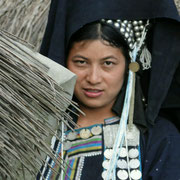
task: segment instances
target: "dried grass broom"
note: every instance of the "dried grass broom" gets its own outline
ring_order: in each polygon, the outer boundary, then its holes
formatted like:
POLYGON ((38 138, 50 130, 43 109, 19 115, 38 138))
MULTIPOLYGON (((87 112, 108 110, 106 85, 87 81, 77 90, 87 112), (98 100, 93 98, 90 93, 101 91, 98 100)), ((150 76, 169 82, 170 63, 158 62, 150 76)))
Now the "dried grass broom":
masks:
POLYGON ((50 142, 52 137, 55 133, 60 122, 64 121, 68 126, 68 121, 72 121, 71 117, 66 112, 67 107, 71 104, 74 106, 71 100, 75 79, 74 74, 47 58, 32 50, 15 37, 0 30, 0 179, 4 180, 7 179, 19 179, 17 180, 26 179, 24 180, 34 179, 39 169, 45 158, 45 154, 53 158, 52 152, 50 148, 50 142))

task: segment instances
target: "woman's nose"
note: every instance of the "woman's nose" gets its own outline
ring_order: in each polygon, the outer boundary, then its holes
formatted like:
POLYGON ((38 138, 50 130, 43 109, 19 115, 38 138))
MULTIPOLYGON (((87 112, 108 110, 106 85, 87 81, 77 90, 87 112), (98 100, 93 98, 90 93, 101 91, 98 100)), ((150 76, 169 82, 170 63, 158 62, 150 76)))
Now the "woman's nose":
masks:
POLYGON ((87 79, 87 81, 91 84, 99 84, 100 83, 102 79, 102 75, 101 70, 98 66, 94 66, 96 67, 91 67, 88 72, 87 79))

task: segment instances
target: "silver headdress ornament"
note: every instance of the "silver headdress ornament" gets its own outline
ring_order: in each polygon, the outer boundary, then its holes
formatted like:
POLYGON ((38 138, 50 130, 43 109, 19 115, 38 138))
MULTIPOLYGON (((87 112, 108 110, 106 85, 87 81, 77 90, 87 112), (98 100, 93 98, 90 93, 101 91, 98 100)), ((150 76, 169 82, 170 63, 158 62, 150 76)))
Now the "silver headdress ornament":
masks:
MULTIPOLYGON (((130 56, 132 59, 132 53, 135 48, 136 48, 137 54, 139 58, 139 60, 142 64, 143 71, 144 70, 151 68, 151 55, 146 46, 144 42, 147 30, 148 30, 149 22, 150 21, 137 20, 133 21, 123 20, 116 19, 118 20, 108 20, 102 19, 101 21, 104 23, 108 24, 115 28, 124 38, 128 45, 130 49, 130 56)), ((137 69, 137 62, 136 65, 131 66, 136 69, 137 69)))
MULTIPOLYGON (((123 36, 129 47, 129 54, 131 59, 131 63, 129 65, 128 81, 127 82, 125 98, 119 125, 118 126, 117 134, 114 142, 113 149, 113 154, 111 160, 110 158, 109 167, 107 170, 105 180, 116 179, 116 169, 118 161, 124 148, 128 155, 128 146, 132 146, 132 141, 134 146, 135 143, 137 149, 139 146, 139 135, 140 133, 137 127, 133 124, 134 108, 135 92, 135 88, 136 72, 141 68, 137 62, 137 58, 142 64, 143 70, 151 68, 151 55, 147 48, 146 49, 145 40, 149 24, 149 20, 145 21, 139 20, 140 21, 117 20, 104 20, 103 18, 102 22, 110 25, 116 29, 123 36), (124 145, 125 143, 125 147, 123 147, 124 145)), ((127 155, 128 170, 127 177, 134 179, 133 175, 134 171, 130 171, 129 159, 127 155)), ((136 173, 138 173, 138 178, 134 178, 139 180, 142 176, 142 172, 139 170, 137 170, 136 173)), ((122 175, 121 170, 118 177, 122 175)))

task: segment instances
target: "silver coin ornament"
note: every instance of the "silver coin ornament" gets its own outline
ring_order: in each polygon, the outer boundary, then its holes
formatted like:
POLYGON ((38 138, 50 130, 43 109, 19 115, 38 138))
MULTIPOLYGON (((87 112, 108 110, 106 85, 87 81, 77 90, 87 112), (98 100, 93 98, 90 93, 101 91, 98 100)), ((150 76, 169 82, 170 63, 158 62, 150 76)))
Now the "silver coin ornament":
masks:
POLYGON ((110 161, 108 160, 104 160, 102 164, 102 165, 104 169, 108 169, 110 165, 110 161))
POLYGON ((132 170, 130 174, 131 178, 134 180, 139 180, 142 176, 142 174, 140 170, 132 170))
POLYGON ((128 166, 127 162, 123 159, 119 159, 117 162, 117 167, 121 169, 127 169, 128 167, 128 166))
POLYGON ((130 168, 133 169, 137 169, 140 165, 140 161, 137 159, 131 159, 129 163, 130 168))
POLYGON ((120 147, 120 151, 119 156, 123 158, 127 156, 127 152, 126 148, 122 147, 121 149, 120 147))
POLYGON ((67 135, 67 139, 70 140, 75 140, 77 136, 77 132, 73 131, 75 132, 69 132, 67 135))
POLYGON ((104 152, 104 154, 105 158, 110 159, 112 158, 113 154, 113 149, 106 149, 104 152))
POLYGON ((128 174, 126 170, 118 170, 117 175, 119 179, 124 180, 128 179, 128 174))
POLYGON ((100 126, 94 126, 93 128, 92 126, 91 133, 94 135, 100 135, 102 132, 102 127, 100 126))
MULTIPOLYGON (((103 179, 107 179, 107 177, 108 171, 106 170, 104 171, 103 171, 102 175, 101 175, 103 179)), ((109 178, 109 180, 112 180, 112 173, 109 178)))
POLYGON ((86 139, 90 137, 91 135, 91 133, 89 129, 82 129, 80 132, 80 136, 82 139, 86 139))
POLYGON ((64 142, 63 143, 63 149, 66 150, 70 149, 72 145, 70 141, 66 141, 64 142))
POLYGON ((129 157, 132 158, 137 158, 139 156, 139 152, 137 148, 133 148, 129 150, 129 157))
MULTIPOLYGON (((106 170, 104 171, 103 171, 101 176, 102 176, 103 179, 106 179, 107 177, 108 171, 106 170)), ((112 175, 111 174, 109 178, 111 178, 108 180, 112 180, 112 175)))
POLYGON ((106 170, 102 172, 102 175, 101 175, 103 179, 106 179, 107 175, 107 171, 106 170))

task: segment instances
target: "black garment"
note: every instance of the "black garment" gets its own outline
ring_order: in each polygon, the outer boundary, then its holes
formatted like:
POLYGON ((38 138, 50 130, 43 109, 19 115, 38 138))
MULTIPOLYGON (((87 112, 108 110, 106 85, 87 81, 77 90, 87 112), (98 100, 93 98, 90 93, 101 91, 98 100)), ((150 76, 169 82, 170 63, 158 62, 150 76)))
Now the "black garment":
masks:
MULTIPOLYGON (((129 20, 142 19, 151 19, 152 27, 148 34, 147 41, 148 47, 152 54, 152 67, 149 75, 149 71, 145 71, 141 76, 141 80, 142 90, 147 101, 146 118, 152 125, 158 115, 165 117, 175 123, 178 128, 180 128, 180 100, 179 96, 180 88, 180 71, 176 71, 180 66, 180 58, 179 54, 180 44, 180 27, 179 23, 180 19, 175 6, 174 1, 170 0, 145 0, 138 0, 134 1, 128 0, 96 0, 98 1, 90 0, 52 0, 48 23, 41 49, 41 53, 59 63, 64 65, 65 55, 65 50, 70 36, 77 30, 85 24, 104 18, 109 19, 125 19, 129 20)), ((135 104, 135 112, 140 113, 142 109, 139 110, 139 106, 135 104)), ((138 116, 135 116, 134 122, 140 121, 139 120, 138 116)), ((118 115, 123 107, 119 106, 118 115)), ((138 99, 138 104, 141 104, 141 99, 138 99)), ((117 104, 121 103, 119 99, 117 104)))

